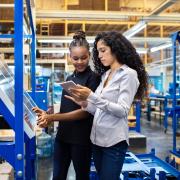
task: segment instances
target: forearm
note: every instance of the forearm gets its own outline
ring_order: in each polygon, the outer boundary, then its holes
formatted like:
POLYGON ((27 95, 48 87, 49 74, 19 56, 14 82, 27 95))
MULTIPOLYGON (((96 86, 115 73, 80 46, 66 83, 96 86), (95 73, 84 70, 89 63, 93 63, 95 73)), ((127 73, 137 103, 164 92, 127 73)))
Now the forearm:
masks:
MULTIPOLYGON (((131 98, 125 98, 125 101, 123 98, 119 97, 117 102, 112 102, 107 99, 103 98, 102 98, 94 93, 90 93, 92 94, 88 97, 88 100, 91 104, 92 102, 92 106, 93 108, 93 104, 97 109, 98 108, 104 111, 120 118, 125 117, 127 116, 132 102, 133 101, 129 99, 131 98)), ((88 107, 86 109, 89 113, 88 107)), ((127 97, 130 95, 126 95, 127 97)))
POLYGON ((68 121, 81 120, 88 117, 89 116, 88 112, 84 111, 80 109, 76 110, 75 110, 71 112, 65 113, 50 114, 48 118, 51 122, 54 121, 68 121))

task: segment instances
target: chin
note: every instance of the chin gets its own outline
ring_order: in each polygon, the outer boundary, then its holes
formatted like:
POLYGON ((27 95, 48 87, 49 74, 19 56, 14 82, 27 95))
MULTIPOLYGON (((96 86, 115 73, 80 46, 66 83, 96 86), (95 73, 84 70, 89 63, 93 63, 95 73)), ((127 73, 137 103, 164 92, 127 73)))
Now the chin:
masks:
POLYGON ((78 72, 82 72, 85 71, 86 68, 82 68, 84 69, 77 69, 78 72))
POLYGON ((103 63, 102 63, 104 67, 105 65, 105 67, 109 66, 109 64, 103 63))

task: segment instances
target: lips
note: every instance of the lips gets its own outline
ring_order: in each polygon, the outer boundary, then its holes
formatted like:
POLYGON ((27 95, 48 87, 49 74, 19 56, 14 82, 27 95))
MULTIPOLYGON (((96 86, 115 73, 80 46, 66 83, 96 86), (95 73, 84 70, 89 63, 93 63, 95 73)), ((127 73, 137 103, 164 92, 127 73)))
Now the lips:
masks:
POLYGON ((105 60, 101 60, 102 63, 106 61, 105 60))
POLYGON ((76 68, 81 69, 85 68, 83 67, 85 66, 76 66, 76 68))

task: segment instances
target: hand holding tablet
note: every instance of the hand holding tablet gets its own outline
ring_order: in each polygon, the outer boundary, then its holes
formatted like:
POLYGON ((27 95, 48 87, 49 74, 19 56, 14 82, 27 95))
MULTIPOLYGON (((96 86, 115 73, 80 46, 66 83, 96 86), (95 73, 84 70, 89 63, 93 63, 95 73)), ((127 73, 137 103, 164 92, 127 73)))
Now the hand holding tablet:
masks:
POLYGON ((77 85, 72 81, 65 81, 67 82, 63 82, 59 84, 63 87, 64 90, 70 94, 71 94, 70 89, 73 88, 77 87, 77 85))

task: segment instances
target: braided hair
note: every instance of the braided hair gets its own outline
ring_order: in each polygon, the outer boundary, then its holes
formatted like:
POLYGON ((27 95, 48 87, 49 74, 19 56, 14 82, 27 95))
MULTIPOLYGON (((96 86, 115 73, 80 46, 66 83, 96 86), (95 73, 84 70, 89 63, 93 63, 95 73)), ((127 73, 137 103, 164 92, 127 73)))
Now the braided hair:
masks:
POLYGON ((90 48, 89 45, 89 44, 86 39, 86 35, 84 31, 78 31, 74 34, 73 39, 73 40, 70 44, 69 48, 70 52, 73 47, 78 47, 82 46, 86 48, 87 48, 88 52, 90 48))

